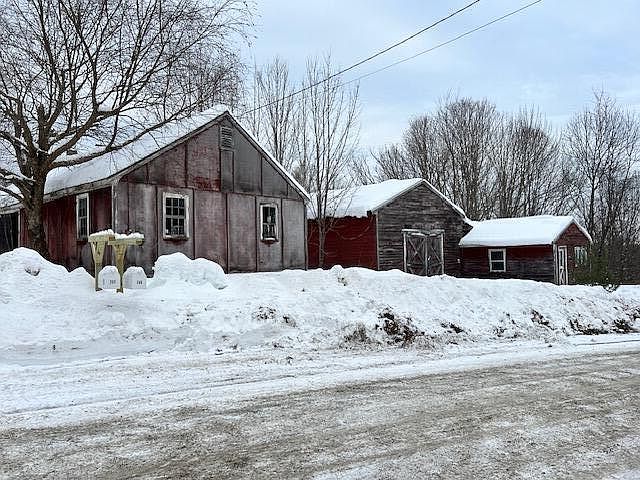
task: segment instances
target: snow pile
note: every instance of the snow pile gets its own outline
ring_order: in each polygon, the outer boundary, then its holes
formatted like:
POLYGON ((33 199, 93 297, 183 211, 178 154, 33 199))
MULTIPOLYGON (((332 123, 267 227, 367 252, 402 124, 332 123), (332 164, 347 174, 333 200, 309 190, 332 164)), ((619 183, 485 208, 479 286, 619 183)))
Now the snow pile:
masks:
POLYGON ((189 259, 186 255, 178 252, 173 254, 162 256, 157 260, 154 266, 154 276, 150 286, 160 286, 178 280, 196 285, 200 285, 209 284, 218 289, 224 289, 227 285, 226 276, 223 269, 216 263, 202 258, 198 258, 194 260, 189 259))
POLYGON ((600 287, 560 286, 532 281, 460 279, 445 276, 424 278, 397 271, 377 272, 359 268, 224 275, 218 264, 204 260, 190 260, 180 253, 161 257, 156 264, 156 278, 149 280, 149 288, 118 293, 112 290, 94 291, 93 278, 81 269, 69 273, 27 250, 19 249, 0 256, 0 362, 45 362, 140 353, 153 351, 226 352, 251 349, 295 348, 305 351, 332 348, 352 349, 401 347, 438 348, 447 345, 487 344, 519 340, 564 341, 569 335, 630 332, 640 328, 640 286, 628 286, 611 293, 600 287))
POLYGON ((8 253, 0 255, 0 276, 3 280, 0 284, 8 289, 15 290, 27 288, 30 293, 32 288, 55 288, 55 284, 66 280, 68 273, 64 267, 49 262, 36 252, 29 249, 20 247, 8 253))
POLYGON ((513 218, 504 218, 471 222, 473 228, 460 242, 460 247, 475 247, 490 246, 501 247, 531 245, 549 245, 556 241, 560 236, 572 223, 576 224, 589 240, 592 240, 587 231, 571 216, 540 215, 536 216, 513 218))

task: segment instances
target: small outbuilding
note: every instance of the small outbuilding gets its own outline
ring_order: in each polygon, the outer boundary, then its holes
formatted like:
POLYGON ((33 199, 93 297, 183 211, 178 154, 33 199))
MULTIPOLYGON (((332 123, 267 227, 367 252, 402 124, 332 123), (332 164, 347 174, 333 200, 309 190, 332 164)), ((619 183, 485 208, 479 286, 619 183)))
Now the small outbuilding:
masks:
POLYGON ((590 234, 571 216, 557 216, 543 215, 517 218, 505 218, 473 222, 473 229, 461 239, 460 246, 462 261, 462 274, 467 277, 488 278, 512 278, 538 280, 563 284, 575 283, 575 268, 586 261, 587 249, 591 242, 590 234))
POLYGON ((309 266, 313 268, 340 265, 347 267, 363 267, 379 270, 399 269, 419 275, 445 274, 456 275, 461 273, 458 243, 471 229, 464 212, 428 182, 421 178, 405 180, 388 180, 381 183, 331 191, 328 197, 327 217, 329 226, 324 243, 324 263, 319 265, 320 247, 318 225, 313 207, 308 209, 308 244, 309 266))

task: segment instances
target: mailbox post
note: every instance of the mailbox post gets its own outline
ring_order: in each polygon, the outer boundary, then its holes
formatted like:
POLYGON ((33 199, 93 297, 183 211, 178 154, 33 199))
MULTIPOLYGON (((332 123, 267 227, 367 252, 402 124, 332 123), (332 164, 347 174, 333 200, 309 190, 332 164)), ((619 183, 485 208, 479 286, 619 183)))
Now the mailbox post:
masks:
POLYGON ((106 231, 102 232, 99 232, 89 235, 88 240, 91 246, 93 261, 94 261, 95 279, 95 290, 97 291, 101 290, 98 281, 99 273, 102 269, 105 249, 107 245, 110 241, 115 239, 115 234, 111 231, 106 231))
POLYGON ((101 290, 98 281, 99 273, 102 269, 105 249, 107 245, 111 246, 115 253, 116 261, 116 265, 120 278, 120 285, 117 291, 122 293, 124 284, 124 265, 127 248, 131 245, 138 246, 144 244, 144 236, 141 234, 130 234, 132 235, 117 234, 110 230, 107 230, 89 235, 88 240, 91 246, 93 260, 95 271, 95 291, 101 290))
POLYGON ((140 234, 134 236, 129 236, 127 235, 117 236, 113 239, 108 241, 108 245, 112 246, 116 256, 116 264, 120 277, 120 288, 116 291, 122 293, 124 288, 124 265, 127 248, 131 245, 136 246, 141 246, 144 242, 144 236, 140 234))

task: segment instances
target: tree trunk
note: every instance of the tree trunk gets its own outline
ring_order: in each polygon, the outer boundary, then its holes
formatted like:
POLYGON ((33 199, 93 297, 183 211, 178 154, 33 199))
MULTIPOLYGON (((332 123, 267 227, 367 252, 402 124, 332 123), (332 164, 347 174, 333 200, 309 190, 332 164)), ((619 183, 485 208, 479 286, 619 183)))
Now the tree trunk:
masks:
POLYGON ((36 251, 45 258, 49 258, 48 245, 46 239, 46 234, 44 226, 43 210, 44 200, 44 181, 37 183, 34 187, 34 191, 30 199, 28 205, 24 205, 24 209, 27 222, 27 246, 36 251))

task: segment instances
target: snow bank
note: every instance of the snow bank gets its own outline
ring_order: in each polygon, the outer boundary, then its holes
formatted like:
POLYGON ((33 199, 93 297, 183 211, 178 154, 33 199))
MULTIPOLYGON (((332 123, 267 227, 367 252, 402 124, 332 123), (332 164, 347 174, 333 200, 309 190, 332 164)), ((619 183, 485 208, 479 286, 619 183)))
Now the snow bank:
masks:
POLYGON ((611 294, 601 287, 561 286, 530 281, 461 279, 446 276, 423 278, 397 271, 377 272, 359 268, 226 275, 217 264, 203 260, 190 260, 179 253, 162 257, 156 263, 156 275, 146 290, 105 291, 94 292, 92 278, 82 269, 70 273, 23 248, 0 256, 0 362, 47 362, 161 351, 224 352, 252 349, 292 348, 307 351, 330 348, 385 348, 410 345, 420 348, 436 348, 452 345, 530 340, 557 342, 579 334, 614 333, 640 328, 640 286, 626 286, 611 294))
POLYGON ((150 282, 150 287, 164 285, 168 282, 172 282, 178 280, 196 285, 209 284, 218 289, 224 289, 227 285, 227 280, 223 269, 216 263, 206 259, 200 258, 193 260, 181 253, 173 253, 175 254, 166 255, 159 257, 154 266, 154 276, 152 282, 150 282))

